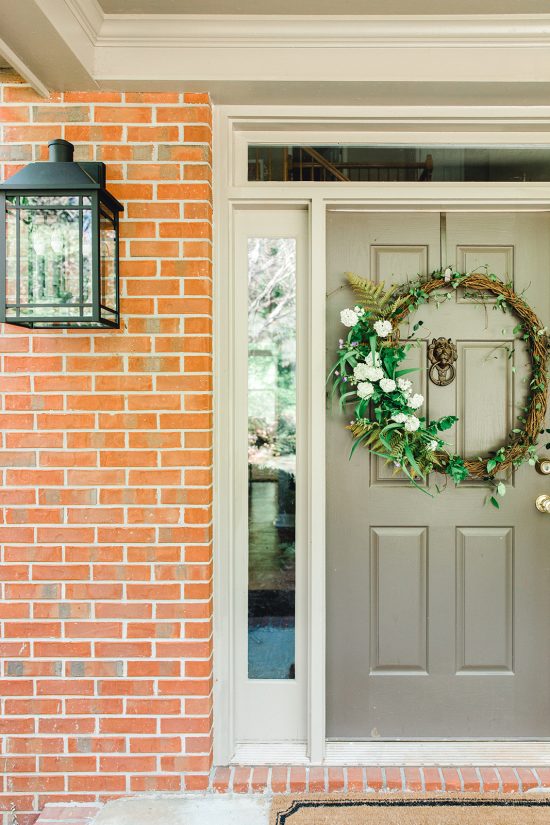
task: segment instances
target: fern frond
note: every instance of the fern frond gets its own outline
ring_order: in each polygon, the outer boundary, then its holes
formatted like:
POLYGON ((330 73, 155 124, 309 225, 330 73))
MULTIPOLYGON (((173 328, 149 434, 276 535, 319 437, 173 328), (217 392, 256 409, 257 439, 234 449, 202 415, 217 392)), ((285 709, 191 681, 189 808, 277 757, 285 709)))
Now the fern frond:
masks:
POLYGON ((394 314, 396 310, 402 306, 406 301, 406 296, 395 297, 400 288, 397 284, 385 290, 385 281, 377 283, 359 276, 351 272, 347 272, 346 276, 361 305, 368 313, 381 318, 385 318, 394 314))

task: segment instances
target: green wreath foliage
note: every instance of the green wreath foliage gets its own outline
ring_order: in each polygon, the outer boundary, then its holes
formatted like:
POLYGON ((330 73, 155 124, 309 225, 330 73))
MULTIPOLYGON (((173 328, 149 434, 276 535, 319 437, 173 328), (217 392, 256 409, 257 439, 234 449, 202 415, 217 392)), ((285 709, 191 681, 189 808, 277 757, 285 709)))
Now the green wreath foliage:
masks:
MULTIPOLYGON (((346 339, 340 339, 337 359, 328 375, 343 412, 353 405, 354 416, 348 427, 354 439, 350 457, 360 445, 394 465, 396 473, 403 473, 411 484, 429 495, 434 495, 429 483, 430 473, 437 472, 446 475, 457 485, 469 478, 481 478, 491 486, 490 502, 496 507, 506 491, 505 480, 497 475, 526 462, 535 464, 538 435, 543 432, 548 392, 547 368, 549 344, 547 331, 522 296, 494 275, 485 273, 458 273, 449 268, 401 285, 392 285, 387 290, 384 282, 376 283, 347 272, 347 278, 357 297, 358 305, 341 311, 341 321, 349 330, 346 339), (434 297, 440 302, 450 296, 460 285, 481 301, 490 293, 496 297, 495 309, 515 313, 520 319, 513 332, 528 344, 532 370, 529 385, 529 398, 507 443, 490 455, 467 459, 448 451, 444 434, 459 420, 453 414, 429 421, 420 411, 425 399, 415 391, 408 375, 418 370, 401 366, 414 343, 400 341, 399 324, 411 313, 434 297)), ((413 327, 413 334, 420 327, 420 322, 413 327)), ((442 488, 435 484, 436 493, 442 488)))

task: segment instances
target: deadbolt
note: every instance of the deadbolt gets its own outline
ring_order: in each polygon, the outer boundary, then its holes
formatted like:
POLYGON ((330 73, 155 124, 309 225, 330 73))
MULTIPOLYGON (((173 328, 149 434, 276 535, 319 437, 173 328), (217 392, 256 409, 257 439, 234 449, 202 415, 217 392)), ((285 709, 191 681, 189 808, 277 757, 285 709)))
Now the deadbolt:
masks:
POLYGON ((544 494, 538 496, 535 503, 538 510, 543 513, 550 514, 550 495, 544 494))
POLYGON ((550 475, 550 459, 538 459, 536 463, 536 471, 542 475, 550 475))

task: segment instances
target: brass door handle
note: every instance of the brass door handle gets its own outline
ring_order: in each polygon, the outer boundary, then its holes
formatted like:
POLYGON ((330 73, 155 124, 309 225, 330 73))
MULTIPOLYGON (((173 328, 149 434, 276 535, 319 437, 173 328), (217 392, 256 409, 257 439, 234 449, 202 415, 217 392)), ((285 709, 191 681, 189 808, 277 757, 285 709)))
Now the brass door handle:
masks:
POLYGON ((537 508, 540 512, 550 514, 550 495, 544 494, 540 494, 537 498, 535 503, 537 508))

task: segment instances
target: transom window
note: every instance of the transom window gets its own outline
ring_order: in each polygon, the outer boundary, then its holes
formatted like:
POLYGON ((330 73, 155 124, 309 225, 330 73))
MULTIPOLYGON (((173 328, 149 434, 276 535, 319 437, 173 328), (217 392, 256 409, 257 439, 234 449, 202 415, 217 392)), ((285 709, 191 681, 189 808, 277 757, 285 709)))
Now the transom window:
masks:
POLYGON ((511 145, 507 146, 481 145, 462 146, 442 145, 358 145, 344 144, 322 145, 280 145, 250 144, 248 148, 248 180, 258 182, 295 181, 300 182, 428 182, 432 181, 455 182, 523 182, 550 181, 550 154, 547 146, 533 145, 511 145))

